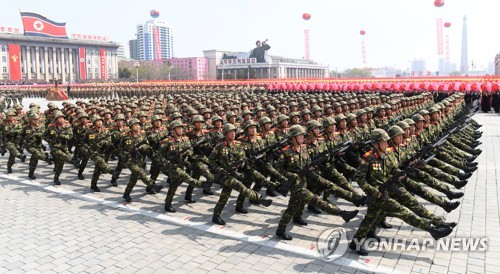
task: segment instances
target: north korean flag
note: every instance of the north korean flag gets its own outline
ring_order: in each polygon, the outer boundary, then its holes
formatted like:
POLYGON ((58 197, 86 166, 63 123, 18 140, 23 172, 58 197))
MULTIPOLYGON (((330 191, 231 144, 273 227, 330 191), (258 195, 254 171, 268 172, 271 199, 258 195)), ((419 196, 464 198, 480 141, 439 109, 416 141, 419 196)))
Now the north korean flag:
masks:
POLYGON ((35 13, 27 12, 21 12, 21 14, 24 30, 24 35, 29 36, 47 37, 51 38, 68 39, 66 32, 66 23, 59 23, 51 20, 41 15, 35 13))

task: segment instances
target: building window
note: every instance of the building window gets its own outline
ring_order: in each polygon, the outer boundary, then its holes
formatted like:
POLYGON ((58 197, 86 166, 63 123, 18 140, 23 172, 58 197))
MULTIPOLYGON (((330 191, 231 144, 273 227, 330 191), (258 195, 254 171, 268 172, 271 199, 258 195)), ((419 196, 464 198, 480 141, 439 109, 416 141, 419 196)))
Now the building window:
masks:
POLYGON ((7 73, 7 67, 3 67, 2 71, 4 72, 2 73, 7 73))
POLYGON ((2 56, 2 62, 6 63, 7 61, 6 56, 2 56))
POLYGON ((2 45, 1 50, 2 48, 2 52, 6 52, 7 50, 6 51, 6 46, 4 45, 2 45))

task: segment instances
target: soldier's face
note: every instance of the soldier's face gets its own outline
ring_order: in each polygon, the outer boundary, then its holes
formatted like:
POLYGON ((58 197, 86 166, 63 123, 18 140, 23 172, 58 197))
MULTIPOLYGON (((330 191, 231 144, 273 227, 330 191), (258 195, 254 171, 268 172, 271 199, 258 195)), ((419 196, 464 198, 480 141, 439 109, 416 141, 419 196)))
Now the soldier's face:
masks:
POLYGON ((292 139, 299 145, 302 145, 304 141, 304 136, 301 134, 296 136, 292 139))
POLYGON ((137 124, 133 124, 131 128, 132 131, 136 132, 140 131, 141 127, 139 123, 135 123, 137 124))
POLYGON ((335 124, 331 124, 333 125, 329 125, 327 128, 326 126, 326 132, 331 133, 335 132, 335 124))
POLYGON ((213 127, 220 128, 222 125, 222 121, 218 120, 216 121, 215 121, 213 125, 215 126, 213 127))
POLYGON ((118 120, 115 120, 117 126, 121 127, 122 125, 123 127, 124 121, 125 120, 120 120, 122 119, 118 120))
POLYGON ((405 138, 409 138, 410 134, 410 130, 411 126, 410 128, 404 129, 404 132, 403 137, 405 138))
POLYGON ((350 125, 350 126, 354 128, 355 127, 357 126, 357 121, 358 120, 355 119, 351 120, 350 125))
POLYGON ((365 122, 367 119, 367 114, 362 114, 360 117, 360 121, 365 122))
POLYGON ((385 115, 386 114, 384 109, 383 109, 379 111, 378 114, 379 117, 384 117, 385 115))
POLYGON ((31 122, 32 125, 36 127, 39 125, 39 119, 32 119, 31 122))
POLYGON ((384 152, 387 150, 388 145, 387 141, 383 140, 381 141, 379 141, 379 143, 377 145, 379 149, 379 151, 384 152))
POLYGON ((176 127, 174 130, 175 134, 178 136, 182 136, 183 134, 183 127, 176 127))
POLYGON ((437 121, 439 118, 440 117, 439 112, 434 112, 431 114, 432 120, 437 121))
POLYGON ((338 123, 339 128, 341 129, 345 129, 347 125, 347 121, 344 119, 342 120, 338 123))
POLYGON ((282 122, 281 120, 280 126, 284 128, 286 128, 288 125, 288 121, 287 120, 283 120, 282 122))
POLYGON ((57 123, 62 124, 64 123, 65 119, 63 116, 59 116, 56 120, 57 123))
POLYGON ((394 136, 396 137, 392 138, 393 143, 396 145, 400 145, 402 143, 403 139, 403 135, 397 135, 399 136, 394 136))
POLYGON ((102 120, 98 120, 94 122, 95 127, 100 128, 101 128, 103 124, 102 120))
POLYGON ((255 126, 251 126, 247 128, 247 134, 250 136, 255 136, 255 135, 257 131, 257 127, 255 126))
POLYGON ((202 128, 203 123, 201 122, 196 122, 195 121, 194 126, 196 130, 201 130, 202 128))
POLYGON ((161 127, 162 123, 162 121, 160 120, 155 120, 153 124, 156 128, 157 128, 161 127))
POLYGON ((416 128, 420 130, 423 128, 424 124, 424 122, 423 121, 420 121, 416 122, 416 128))
POLYGON ((236 131, 234 130, 232 130, 226 133, 226 138, 229 140, 227 141, 232 141, 234 140, 236 136, 236 131))

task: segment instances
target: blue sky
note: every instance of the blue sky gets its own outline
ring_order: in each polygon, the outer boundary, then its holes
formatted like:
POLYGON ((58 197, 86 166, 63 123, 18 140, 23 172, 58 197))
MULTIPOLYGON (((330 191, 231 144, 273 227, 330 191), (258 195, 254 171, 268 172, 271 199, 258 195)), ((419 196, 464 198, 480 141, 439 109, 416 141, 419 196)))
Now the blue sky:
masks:
POLYGON ((269 54, 300 58, 304 57, 304 29, 310 29, 311 59, 340 69, 363 66, 361 56, 361 40, 366 41, 368 67, 395 66, 406 69, 409 60, 424 58, 429 69, 437 69, 437 49, 436 18, 443 18, 443 22, 449 22, 453 25, 444 31, 450 35, 450 56, 452 61, 460 63, 462 20, 465 13, 468 17, 469 63, 473 60, 477 68, 486 67, 500 51, 499 18, 500 0, 447 0, 443 7, 435 8, 432 0, 252 0, 184 0, 180 1, 166 0, 122 0, 87 0, 83 1, 41 0, 25 0, 9 1, 3 0, 0 16, 0 26, 22 27, 19 10, 40 13, 55 21, 67 22, 67 33, 83 33, 109 36, 114 41, 128 45, 127 41, 134 38, 136 25, 150 19, 149 12, 153 9, 160 10, 160 19, 166 21, 175 28, 175 57, 202 56, 202 50, 212 49, 248 51, 253 47, 255 40, 268 38, 272 48, 269 54), (302 13, 310 13, 312 17, 308 22, 302 19, 302 13), (362 38, 358 32, 362 29, 367 32, 362 38))

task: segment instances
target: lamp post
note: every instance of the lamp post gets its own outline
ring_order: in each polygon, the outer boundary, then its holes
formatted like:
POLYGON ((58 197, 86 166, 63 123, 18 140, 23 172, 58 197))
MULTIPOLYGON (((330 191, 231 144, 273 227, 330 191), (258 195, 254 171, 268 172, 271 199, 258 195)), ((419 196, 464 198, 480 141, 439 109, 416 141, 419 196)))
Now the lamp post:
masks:
POLYGON ((170 66, 168 69, 168 74, 169 72, 168 77, 169 82, 171 79, 171 69, 175 67, 174 66, 170 66))
POLYGON ((136 68, 136 81, 138 84, 138 70, 140 66, 141 68, 141 66, 139 62, 135 62, 133 66, 134 67, 136 68))

